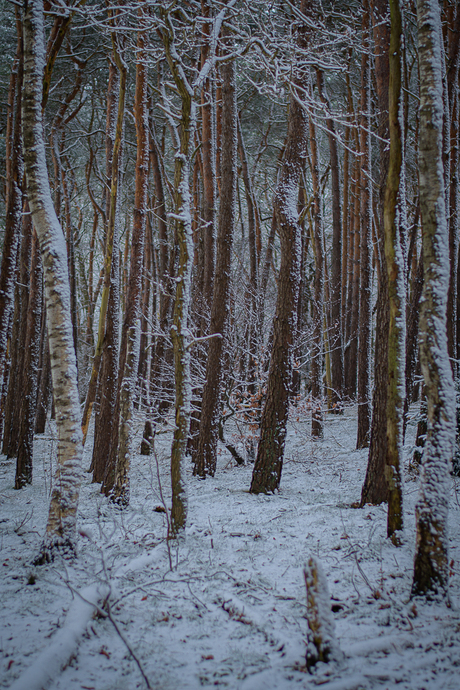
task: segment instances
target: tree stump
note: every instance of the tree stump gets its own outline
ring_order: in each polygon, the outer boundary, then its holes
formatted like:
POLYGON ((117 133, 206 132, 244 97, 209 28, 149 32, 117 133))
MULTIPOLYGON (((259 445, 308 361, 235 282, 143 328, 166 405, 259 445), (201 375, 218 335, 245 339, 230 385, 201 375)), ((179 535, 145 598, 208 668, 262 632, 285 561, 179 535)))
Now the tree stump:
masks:
POLYGON ((146 420, 144 428, 143 437, 141 444, 140 453, 143 455, 150 455, 152 451, 155 433, 155 429, 153 428, 150 420, 146 420))
POLYGON ((331 611, 330 598, 326 579, 318 562, 312 555, 304 569, 307 598, 307 621, 308 625, 307 636, 306 665, 309 671, 318 661, 326 663, 333 659, 338 657, 339 651, 335 637, 334 624, 331 611))

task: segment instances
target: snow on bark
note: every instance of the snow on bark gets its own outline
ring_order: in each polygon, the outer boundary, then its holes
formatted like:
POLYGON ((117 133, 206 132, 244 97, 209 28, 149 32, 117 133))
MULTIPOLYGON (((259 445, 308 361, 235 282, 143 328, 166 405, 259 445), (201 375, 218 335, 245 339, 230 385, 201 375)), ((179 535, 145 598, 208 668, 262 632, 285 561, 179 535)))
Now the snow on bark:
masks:
POLYGON ((131 454, 130 439, 134 434, 132 423, 133 394, 135 387, 138 364, 140 337, 140 316, 143 256, 147 209, 148 159, 148 120, 147 97, 147 64, 145 52, 145 34, 139 31, 138 40, 138 60, 136 70, 135 120, 136 124, 137 147, 135 194, 135 205, 133 215, 133 229, 131 246, 130 271, 120 353, 120 367, 119 400, 115 418, 117 438, 114 438, 114 449, 118 444, 113 499, 125 504, 129 501, 129 473, 131 454))
POLYGON ((251 493, 272 492, 278 488, 280 484, 285 444, 289 399, 291 389, 293 349, 297 323, 297 304, 300 281, 301 251, 301 235, 297 211, 298 189, 301 173, 305 163, 308 127, 307 116, 297 97, 291 95, 285 157, 275 195, 274 206, 281 245, 281 259, 276 310, 273 325, 273 343, 270 361, 266 400, 262 414, 260 440, 250 488, 251 493))
MULTIPOLYGON (((22 183, 23 175, 21 97, 23 81, 23 61, 22 38, 20 25, 17 21, 18 37, 17 51, 10 81, 5 142, 6 192, 5 227, 3 239, 2 256, 0 274, 0 394, 3 398, 2 390, 7 364, 7 345, 14 301, 16 268, 21 230, 22 205, 22 183)), ((3 410, 0 410, 0 434, 2 429, 3 419, 3 410)))
POLYGON ((25 63, 24 68, 23 117, 24 158, 27 181, 28 198, 34 224, 39 240, 44 272, 45 297, 58 439, 58 465, 50 505, 48 521, 41 557, 42 561, 52 559, 55 549, 73 552, 75 548, 76 532, 76 515, 82 472, 82 439, 77 379, 76 358, 73 343, 70 303, 70 295, 65 238, 52 204, 46 160, 43 134, 41 105, 44 62, 44 44, 43 1, 31 0, 26 7, 24 22, 25 63))
POLYGON ((454 443, 455 400, 452 373, 447 350, 446 313, 449 278, 449 250, 444 187, 444 174, 442 162, 443 112, 443 98, 440 6, 437 0, 417 0, 420 83, 420 122, 419 155, 420 203, 423 233, 424 284, 420 312, 420 360, 426 387, 428 425, 421 477, 420 493, 416 508, 417 535, 412 594, 419 594, 447 596, 448 581, 447 538, 448 482, 454 443))
POLYGON ((204 477, 207 473, 213 476, 216 470, 219 429, 221 384, 223 373, 224 340, 229 310, 229 303, 232 244, 236 213, 236 182, 237 178, 236 163, 237 140, 236 84, 235 65, 233 60, 222 67, 222 143, 221 166, 221 193, 217 242, 216 263, 216 273, 213 290, 210 329, 212 335, 221 335, 210 340, 206 368, 206 379, 203 391, 198 444, 194 467, 194 473, 204 477))
POLYGON ((315 557, 311 556, 304 569, 304 574, 307 598, 307 609, 306 616, 308 625, 307 636, 306 662, 308 670, 318 662, 328 662, 334 659, 338 660, 340 653, 335 636, 335 627, 331 611, 331 601, 326 578, 319 563, 315 557))
MULTIPOLYGON (((165 112, 170 122, 176 148, 174 176, 174 213, 168 214, 175 222, 175 233, 179 256, 176 278, 176 286, 171 336, 173 344, 175 379, 175 427, 171 455, 172 505, 171 519, 173 534, 179 535, 185 527, 187 507, 184 465, 190 421, 191 407, 190 346, 189 317, 191 294, 191 278, 193 253, 190 182, 190 145, 196 123, 196 105, 204 84, 217 60, 217 42, 223 22, 229 9, 235 4, 236 0, 231 0, 218 14, 211 29, 209 55, 192 85, 187 78, 184 65, 176 47, 174 29, 171 16, 165 8, 160 8, 163 25, 160 32, 164 47, 167 61, 181 100, 181 114, 177 129, 173 113, 165 108, 165 112)), ((163 91, 163 102, 168 102, 163 91)))

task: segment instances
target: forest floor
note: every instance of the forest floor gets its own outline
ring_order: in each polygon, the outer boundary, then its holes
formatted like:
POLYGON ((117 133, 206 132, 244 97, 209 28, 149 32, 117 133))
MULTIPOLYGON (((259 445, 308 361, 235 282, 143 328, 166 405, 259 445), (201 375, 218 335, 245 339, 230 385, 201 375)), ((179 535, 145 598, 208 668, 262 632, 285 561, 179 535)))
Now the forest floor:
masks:
MULTIPOLYGON (((352 508, 359 499, 367 462, 367 451, 355 451, 356 408, 350 407, 343 416, 327 416, 324 441, 312 442, 308 414, 298 410, 291 414, 280 492, 271 496, 248 494, 253 465, 237 467, 225 449, 220 454, 216 476, 203 481, 188 475, 189 509, 185 540, 168 548, 166 519, 160 495, 159 476, 165 501, 169 505, 169 433, 156 436, 158 468, 154 456, 135 455, 132 468, 130 506, 123 511, 111 505, 86 473, 80 501, 78 559, 39 567, 30 565, 38 551, 46 523, 56 444, 51 431, 35 440, 34 484, 20 491, 13 490, 15 461, 0 457, 0 687, 29 690, 44 687, 54 690, 127 690, 150 687, 157 690, 191 690, 211 686, 240 690, 277 690, 320 687, 324 690, 404 689, 411 690, 460 688, 460 480, 451 479, 449 530, 451 567, 450 606, 410 599, 415 539, 414 509, 419 479, 409 467, 416 420, 410 424, 405 452, 405 524, 402 547, 395 547, 386 537, 386 507, 352 508), (336 662, 318 665, 311 675, 305 668, 306 600, 303 567, 311 553, 320 560, 332 598, 336 635, 342 653, 336 662), (110 614, 91 615, 94 609, 85 602, 110 594, 110 614)), ((89 448, 84 457, 89 466, 89 448)))

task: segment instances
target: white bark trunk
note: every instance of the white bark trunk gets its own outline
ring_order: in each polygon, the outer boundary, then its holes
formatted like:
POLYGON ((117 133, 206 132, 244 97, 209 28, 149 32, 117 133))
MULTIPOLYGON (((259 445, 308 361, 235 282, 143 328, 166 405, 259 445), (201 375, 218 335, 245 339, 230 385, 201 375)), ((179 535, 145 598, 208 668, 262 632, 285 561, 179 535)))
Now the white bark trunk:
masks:
POLYGON ((455 401, 452 374, 447 347, 446 320, 447 295, 449 279, 449 248, 444 189, 444 174, 442 162, 443 102, 440 6, 437 0, 417 0, 420 80, 420 128, 419 151, 420 204, 423 233, 424 282, 420 313, 420 358, 427 392, 428 426, 423 461, 420 494, 416 508, 417 536, 412 594, 447 594, 448 578, 447 543, 448 480, 452 457, 454 440, 455 401))
POLYGON ((81 478, 82 446, 81 420, 77 384, 77 372, 72 330, 66 245, 64 236, 52 203, 45 153, 41 110, 44 61, 44 47, 43 0, 30 0, 26 5, 24 24, 25 64, 24 73, 23 114, 24 157, 27 180, 27 192, 33 221, 39 240, 44 270, 45 294, 53 386, 58 436, 58 466, 51 501, 41 560, 51 560, 56 549, 66 552, 74 552, 76 535, 76 515, 81 478))

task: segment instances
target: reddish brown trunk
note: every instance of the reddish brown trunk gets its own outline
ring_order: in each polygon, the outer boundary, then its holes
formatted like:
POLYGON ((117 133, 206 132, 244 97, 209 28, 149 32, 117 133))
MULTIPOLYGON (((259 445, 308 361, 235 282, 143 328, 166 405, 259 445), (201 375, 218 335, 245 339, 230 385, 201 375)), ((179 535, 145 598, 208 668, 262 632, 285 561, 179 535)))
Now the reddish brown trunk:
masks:
POLYGON ((23 373, 23 381, 21 389, 22 400, 20 409, 18 447, 15 484, 15 489, 21 489, 24 485, 32 482, 33 440, 37 402, 38 365, 40 349, 41 316, 43 297, 43 275, 40 250, 35 231, 33 237, 29 295, 27 310, 27 327, 24 350, 23 373))
POLYGON ((388 11, 388 0, 373 0, 371 5, 375 48, 375 71, 377 94, 377 104, 380 115, 378 124, 380 141, 379 213, 377 225, 378 233, 378 255, 380 263, 378 294, 376 308, 376 320, 374 366, 374 385, 370 445, 367 470, 361 496, 361 504, 371 503, 378 504, 388 500, 388 486, 385 476, 385 466, 387 454, 387 409, 389 308, 388 285, 383 246, 383 219, 384 193, 389 161, 389 156, 383 142, 389 138, 388 102, 389 76, 389 49, 390 29, 385 17, 388 11))
MULTIPOLYGON (((331 322, 329 332, 329 342, 331 365, 332 388, 330 392, 331 404, 334 411, 341 411, 344 388, 344 371, 342 329, 342 229, 338 150, 334 122, 331 117, 326 117, 326 124, 328 131, 328 137, 331 174, 332 220, 332 238, 330 282, 330 310, 331 322)), ((324 89, 322 72, 317 69, 317 82, 320 96, 330 114, 330 104, 324 89)))
POLYGON ((371 151, 369 137, 371 104, 370 100, 369 63, 368 51, 369 47, 369 3, 365 0, 363 7, 362 29, 363 33, 363 38, 361 72, 361 109, 360 150, 361 154, 360 189, 361 196, 360 211, 360 278, 359 311, 358 392, 358 421, 357 448, 364 448, 369 446, 369 439, 371 414, 370 399, 370 357, 371 335, 371 226, 372 222, 371 205, 371 170, 370 159, 371 151))
POLYGON ((27 330, 27 309, 29 293, 30 269, 32 238, 32 222, 28 207, 26 203, 23 218, 23 232, 17 286, 16 284, 13 330, 11 340, 11 354, 10 375, 8 385, 8 390, 5 405, 5 417, 3 443, 3 453, 9 457, 16 457, 19 439, 19 416, 22 399, 23 373, 23 364, 25 353, 25 342, 27 330))
POLYGON ((16 55, 11 75, 8 96, 6 132, 5 140, 6 146, 6 197, 5 202, 6 210, 2 257, 0 273, 0 437, 3 431, 4 410, 6 389, 3 385, 8 376, 7 365, 7 347, 9 332, 11 328, 11 319, 14 303, 14 299, 16 270, 21 233, 23 164, 22 157, 22 139, 21 100, 23 73, 22 25, 17 18, 18 41, 16 55))
POLYGON ((235 65, 233 60, 221 67, 222 83, 222 147, 221 170, 221 192, 217 240, 216 271, 212 301, 210 333, 218 335, 209 341, 205 386, 203 390, 197 450, 194 460, 194 473, 202 476, 215 474, 217 458, 217 447, 219 432, 220 400, 223 365, 224 342, 229 306, 231 255, 235 217, 236 189, 236 133, 237 127, 235 65))
POLYGON ((312 318, 313 326, 311 344, 311 384, 312 406, 312 437, 318 439, 323 438, 323 414, 322 410, 323 398, 323 355, 324 301, 324 265, 323 228, 320 193, 319 163, 317 150, 316 129, 310 117, 309 127, 310 139, 311 169, 313 189, 313 233, 312 244, 314 249, 315 267, 312 312, 312 318))
POLYGON ((308 130, 307 116, 304 110, 294 97, 291 97, 288 124, 288 134, 284 159, 275 196, 274 204, 277 224, 281 243, 281 258, 276 309, 273 327, 273 343, 271 352, 266 399, 262 414, 260 438, 250 491, 253 493, 272 492, 279 487, 282 470, 289 400, 292 380, 292 356, 296 327, 297 304, 300 276, 300 228, 296 218, 292 213, 292 203, 296 204, 301 173, 304 167, 308 130))

